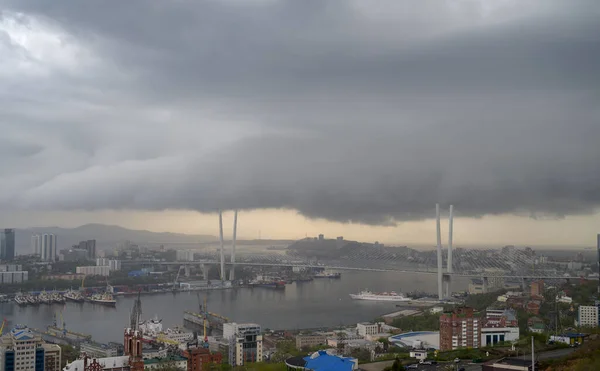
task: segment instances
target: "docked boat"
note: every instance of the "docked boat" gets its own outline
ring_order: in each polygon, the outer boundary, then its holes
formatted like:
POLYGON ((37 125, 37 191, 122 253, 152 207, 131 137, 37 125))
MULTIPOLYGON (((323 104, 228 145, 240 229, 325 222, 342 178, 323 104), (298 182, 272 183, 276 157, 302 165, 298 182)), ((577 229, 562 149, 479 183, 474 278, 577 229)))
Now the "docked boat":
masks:
POLYGON ((405 302, 413 300, 412 298, 406 297, 400 293, 392 292, 373 293, 372 291, 364 290, 357 294, 350 294, 350 298, 357 300, 385 301, 400 302, 405 302))
POLYGON ((29 302, 26 295, 21 294, 17 294, 14 299, 17 304, 23 306, 28 305, 29 303, 29 302))
POLYGON ((327 272, 323 271, 315 274, 314 278, 335 278, 333 279, 341 278, 341 273, 327 272))
POLYGON ((50 294, 51 299, 53 303, 64 304, 66 301, 66 299, 59 293, 55 291, 50 294))
POLYGON ((52 304, 53 301, 51 295, 44 290, 38 296, 38 301, 42 304, 52 304))
POLYGON ((28 295, 27 294, 26 299, 28 302, 28 304, 35 305, 41 304, 40 303, 39 298, 33 295, 28 295))
POLYGON ((80 291, 70 290, 68 290, 63 296, 65 300, 76 302, 84 302, 84 298, 80 291))
POLYGON ((100 294, 95 294, 90 297, 89 301, 92 303, 100 304, 110 306, 114 306, 116 305, 116 301, 111 293, 107 292, 100 294))

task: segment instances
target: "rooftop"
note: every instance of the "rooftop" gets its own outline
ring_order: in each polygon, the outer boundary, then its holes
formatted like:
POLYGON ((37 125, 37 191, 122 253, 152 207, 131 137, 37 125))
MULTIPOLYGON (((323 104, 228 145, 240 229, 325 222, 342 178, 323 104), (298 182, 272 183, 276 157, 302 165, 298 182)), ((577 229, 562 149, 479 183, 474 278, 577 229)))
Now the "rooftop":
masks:
POLYGON ((144 360, 144 364, 153 364, 165 362, 171 362, 186 361, 187 359, 181 356, 177 355, 172 355, 167 357, 161 358, 156 358, 146 359, 144 360))
POLYGON ((503 365, 522 366, 526 367, 531 365, 531 360, 526 360, 518 358, 504 358, 492 363, 494 364, 503 365))
POLYGON ((352 371, 354 367, 358 360, 351 358, 341 357, 336 355, 332 355, 324 351, 318 351, 307 357, 304 357, 305 362, 306 360, 305 368, 315 371, 352 371))
MULTIPOLYGON (((104 368, 120 368, 128 366, 129 358, 128 356, 117 356, 119 357, 114 357, 96 358, 95 360, 104 368)), ((63 371, 84 371, 84 359, 78 359, 66 365, 63 371)), ((88 358, 88 362, 91 363, 93 359, 88 358)))

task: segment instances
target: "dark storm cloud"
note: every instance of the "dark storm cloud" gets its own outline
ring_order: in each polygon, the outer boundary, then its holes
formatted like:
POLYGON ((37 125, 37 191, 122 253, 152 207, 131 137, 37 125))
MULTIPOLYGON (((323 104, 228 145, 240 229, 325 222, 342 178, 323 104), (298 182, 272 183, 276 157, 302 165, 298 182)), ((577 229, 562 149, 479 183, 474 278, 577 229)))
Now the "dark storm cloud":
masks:
POLYGON ((0 128, 11 133, 4 151, 15 148, 18 164, 9 165, 11 175, 0 187, 4 207, 64 209, 192 209, 212 212, 218 208, 293 208, 310 217, 375 224, 430 217, 433 203, 454 203, 462 216, 509 213, 565 215, 592 212, 600 204, 600 108, 600 26, 596 2, 506 1, 419 2, 385 1, 369 7, 360 2, 284 1, 130 1, 108 8, 104 2, 36 1, 8 1, 4 14, 4 50, 12 56, 7 65, 17 72, 0 76, 9 88, 0 91, 0 128), (52 42, 40 36, 25 44, 17 33, 35 21, 70 48, 59 54, 42 45, 52 42), (32 60, 23 65, 23 54, 32 60))

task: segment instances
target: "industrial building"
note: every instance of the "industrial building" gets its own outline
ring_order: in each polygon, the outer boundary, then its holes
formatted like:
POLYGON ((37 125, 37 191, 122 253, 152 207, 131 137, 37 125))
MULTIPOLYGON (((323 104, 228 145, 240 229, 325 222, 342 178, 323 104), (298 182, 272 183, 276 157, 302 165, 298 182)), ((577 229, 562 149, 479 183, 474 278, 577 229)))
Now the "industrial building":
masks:
POLYGON ((79 266, 81 267, 76 267, 76 273, 79 274, 83 274, 87 276, 109 276, 110 272, 110 268, 107 266, 79 266))
POLYGON ((11 271, 7 272, 0 272, 0 284, 16 284, 28 281, 28 271, 11 271))
POLYGON ((263 360, 263 337, 261 333, 261 325, 250 323, 241 324, 235 323, 223 323, 223 337, 229 341, 229 363, 233 366, 240 366, 250 362, 259 362, 263 360))

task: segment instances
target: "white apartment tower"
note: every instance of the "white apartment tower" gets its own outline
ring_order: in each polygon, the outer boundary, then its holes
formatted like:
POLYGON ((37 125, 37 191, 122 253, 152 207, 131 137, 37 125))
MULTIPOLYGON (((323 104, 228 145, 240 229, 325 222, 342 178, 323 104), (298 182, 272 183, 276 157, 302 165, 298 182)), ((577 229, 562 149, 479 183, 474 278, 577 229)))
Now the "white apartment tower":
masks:
POLYGON ((52 262, 56 261, 57 243, 57 239, 56 235, 44 233, 41 237, 41 241, 40 256, 42 261, 47 261, 52 262))
POLYGON ((36 256, 40 256, 41 252, 41 236, 37 234, 36 235, 32 235, 31 240, 31 245, 32 253, 36 256))

